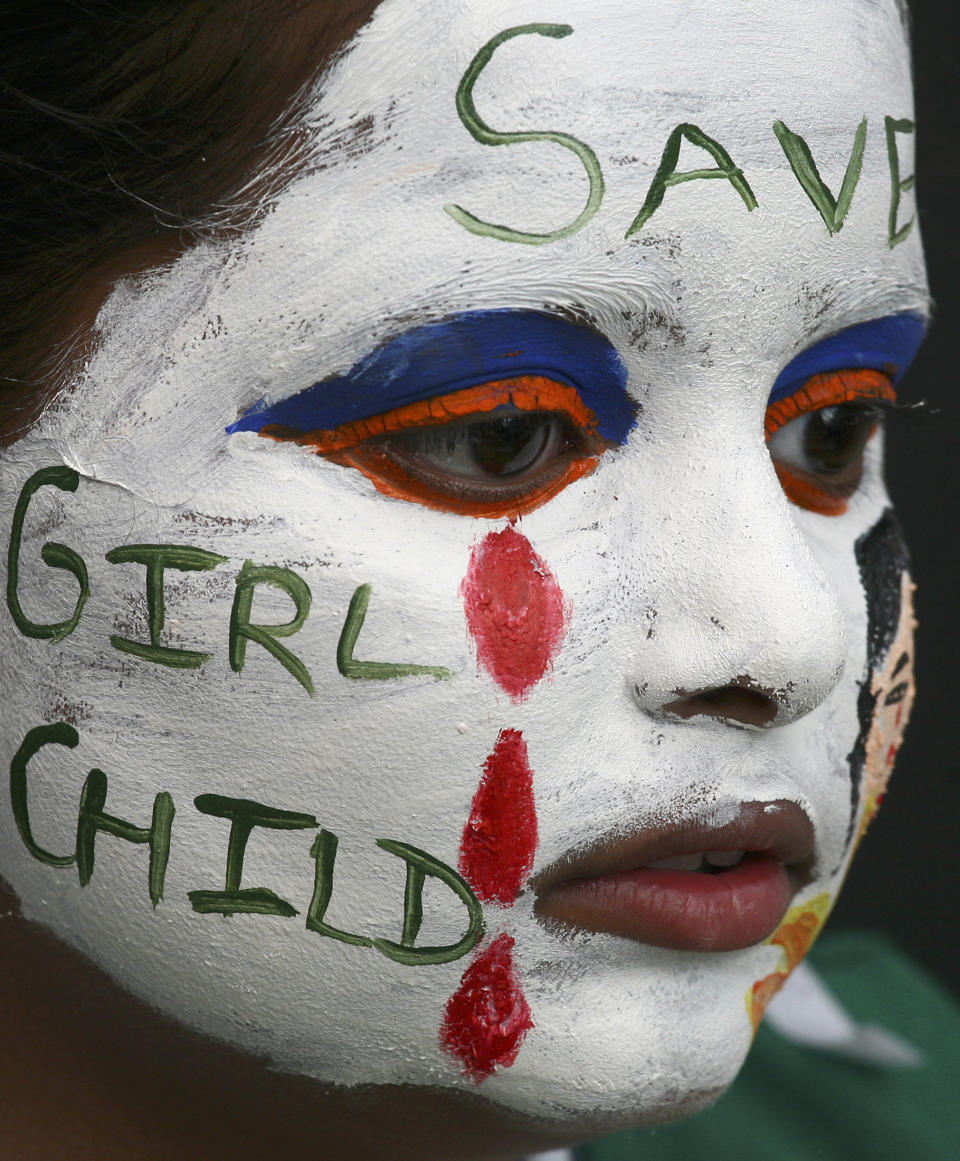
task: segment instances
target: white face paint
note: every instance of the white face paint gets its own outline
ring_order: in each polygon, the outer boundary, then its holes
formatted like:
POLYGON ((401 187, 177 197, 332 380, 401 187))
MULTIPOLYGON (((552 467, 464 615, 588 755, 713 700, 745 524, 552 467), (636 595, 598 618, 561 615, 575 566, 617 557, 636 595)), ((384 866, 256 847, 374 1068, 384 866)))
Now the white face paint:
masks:
MULTIPOLYGON (((520 806, 479 819, 499 851, 515 839, 512 872, 525 882, 533 819, 524 809, 523 739, 532 776, 537 874, 567 855, 676 823, 719 827, 747 803, 796 802, 815 828, 813 879, 796 895, 791 922, 821 915, 845 870, 853 827, 849 756, 859 734, 858 691, 867 669, 867 606, 855 546, 886 510, 878 439, 868 443, 862 482, 841 515, 806 509, 786 499, 763 438, 763 412, 778 374, 796 357, 842 329, 926 308, 923 262, 916 227, 890 248, 891 173, 884 119, 912 116, 908 53, 895 0, 735 0, 731 3, 480 0, 445 4, 387 0, 323 82, 307 113, 313 161, 242 241, 200 247, 160 274, 116 288, 100 315, 101 344, 73 391, 5 456, 1 512, 8 529, 23 485, 39 468, 63 466, 80 474, 75 493, 47 483, 29 502, 19 552, 21 626, 69 619, 77 586, 43 544, 69 544, 87 563, 90 596, 74 629, 58 640, 26 635, 3 615, 4 765, 34 727, 66 722, 26 764, 26 801, 0 801, 0 868, 25 910, 167 1014, 291 1071, 345 1084, 402 1082, 466 1089, 546 1117, 656 1120, 729 1084, 750 1044, 747 994, 783 968, 783 947, 764 944, 716 955, 543 927, 528 886, 513 901, 505 862, 487 883, 468 866, 484 902, 485 940, 458 959, 412 965, 305 923, 314 895, 318 825, 340 839, 326 923, 356 936, 401 941, 406 861, 376 840, 403 842, 454 868, 485 764, 520 806), (607 376, 592 409, 638 407, 592 474, 574 480, 504 535, 508 517, 464 515, 383 494, 362 471, 251 431, 225 431, 261 399, 267 409, 348 371, 387 340, 469 311, 536 312, 556 334, 592 334, 625 373, 627 396, 607 376), (80 788, 92 767, 107 774, 105 813, 146 829, 160 791, 175 807, 162 902, 150 904, 147 847, 101 829, 81 842, 83 887, 73 855, 80 788), (313 595, 303 627, 278 639, 308 669, 316 696, 256 638, 229 664, 231 606, 244 561, 289 570, 294 593, 258 584, 247 620, 268 626, 291 620, 297 575, 313 595), (671 183, 649 218, 629 237, 673 129, 690 122, 725 149, 746 179, 671 183), (841 230, 831 234, 771 127, 779 120, 806 140, 827 186, 837 196, 861 118, 868 120, 861 173, 841 230), (208 794, 301 815, 252 828, 236 889, 269 888, 243 902, 284 914, 216 914, 225 880, 230 822, 208 794), (664 713, 664 704, 747 677, 779 701, 771 728, 664 713), (569 134, 569 138, 485 145, 458 116, 454 95, 472 57, 499 32, 542 21, 571 26, 565 37, 533 28, 501 42, 475 80, 476 112, 495 131, 569 134), (167 544, 221 555, 167 566, 159 647, 209 654, 132 653, 122 640, 149 643, 144 563, 111 549, 167 544), (500 598, 512 560, 533 599, 533 645, 504 646, 504 617, 474 612, 474 645, 464 608, 500 598), (448 669, 393 677, 336 663, 348 606, 359 586, 371 585, 369 607, 352 658, 448 669), (540 245, 472 230, 447 205, 514 232, 562 233, 586 204, 590 160, 594 153, 606 187, 583 227, 540 245), (509 1035, 498 1046, 470 1017, 470 982, 482 993, 496 967, 509 1035)), ((313 394, 318 429, 397 408, 403 361, 390 346, 388 372, 356 379, 336 413, 333 387, 313 394)), ((455 945, 468 926, 466 906, 440 877, 427 875, 417 947, 455 945)), ((437 396, 480 381, 463 335, 454 350, 466 370, 428 390, 437 396)), ((718 160, 687 135, 675 170, 714 169, 718 160)), ((902 180, 912 172, 912 137, 892 126, 902 180)), ((797 428, 780 437, 785 461, 803 451, 797 428)), ((911 192, 902 192, 895 230, 915 212, 911 192)), ((893 638, 874 625, 880 668, 893 638)))

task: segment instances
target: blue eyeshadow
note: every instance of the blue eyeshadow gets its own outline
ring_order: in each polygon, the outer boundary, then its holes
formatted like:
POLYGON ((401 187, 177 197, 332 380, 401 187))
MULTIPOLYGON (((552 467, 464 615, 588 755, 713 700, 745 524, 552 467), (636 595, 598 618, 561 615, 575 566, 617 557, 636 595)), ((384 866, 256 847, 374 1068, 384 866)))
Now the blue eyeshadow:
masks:
POLYGON ((772 404, 792 394, 813 375, 834 371, 863 368, 887 372, 896 384, 907 370, 924 338, 927 320, 918 313, 899 313, 856 325, 830 335, 797 355, 777 376, 768 402, 772 404))
POLYGON ((258 402, 228 428, 226 432, 255 431, 274 425, 302 432, 334 429, 345 423, 382 414, 392 409, 494 380, 530 375, 546 377, 574 387, 596 418, 599 433, 607 440, 622 445, 635 422, 636 406, 626 392, 627 372, 616 350, 606 338, 591 328, 551 315, 533 311, 500 309, 460 313, 440 322, 425 324, 391 339, 356 363, 345 375, 323 380, 278 403, 258 402))

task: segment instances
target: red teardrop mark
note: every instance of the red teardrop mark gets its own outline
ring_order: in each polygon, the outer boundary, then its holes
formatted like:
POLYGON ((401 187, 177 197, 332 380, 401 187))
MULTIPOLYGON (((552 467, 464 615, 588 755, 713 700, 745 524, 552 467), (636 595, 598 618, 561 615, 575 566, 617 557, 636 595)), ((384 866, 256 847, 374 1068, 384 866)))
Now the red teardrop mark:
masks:
POLYGON ((560 647, 565 627, 565 610, 563 596, 555 577, 524 536, 510 526, 499 532, 491 532, 473 549, 469 566, 461 587, 469 629, 476 644, 478 659, 504 691, 515 701, 521 700, 533 685, 542 678, 560 647))
POLYGON ((512 904, 531 870, 538 839, 537 819, 534 801, 532 772, 529 764, 526 743, 520 730, 505 729, 500 732, 493 750, 486 760, 481 778, 473 799, 471 812, 463 831, 460 849, 459 869, 482 901, 508 907, 512 904))
POLYGON ((530 1009, 520 987, 512 956, 513 936, 503 933, 478 955, 464 973, 459 987, 447 1004, 440 1034, 441 1047, 462 1062, 464 1073, 478 1083, 488 1078, 497 1068, 512 1065, 526 1034, 533 1026, 530 1009))

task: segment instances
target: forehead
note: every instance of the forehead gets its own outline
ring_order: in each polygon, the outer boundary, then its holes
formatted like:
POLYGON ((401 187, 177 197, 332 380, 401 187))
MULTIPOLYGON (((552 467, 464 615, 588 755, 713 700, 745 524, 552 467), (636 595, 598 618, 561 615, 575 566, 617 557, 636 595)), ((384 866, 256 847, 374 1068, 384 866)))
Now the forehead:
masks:
POLYGON ((576 49, 565 62, 560 55, 550 57, 550 67, 540 71, 535 57, 525 79, 514 72, 513 81, 525 89, 563 87, 584 70, 601 69, 605 87, 652 95, 658 87, 675 97, 685 92, 734 97, 748 86, 769 86, 775 91, 798 80, 808 86, 812 101, 830 93, 855 97, 870 80, 870 69, 882 60, 890 64, 889 52, 901 57, 907 38, 906 8, 896 0, 700 0, 566 0, 546 4, 541 0, 383 0, 370 23, 353 40, 352 49, 376 56, 381 67, 374 78, 356 76, 364 93, 386 92, 400 76, 413 80, 424 90, 441 84, 450 64, 465 63, 473 54, 473 48, 508 26, 533 29, 545 23, 569 22, 577 33, 576 49), (863 69, 852 77, 848 67, 852 55, 861 57, 863 69))
MULTIPOLYGON (((392 144, 395 151, 417 146, 409 166, 440 165, 445 157, 482 157, 455 117, 453 97, 475 53, 507 29, 516 33, 494 49, 474 77, 478 114, 499 134, 561 131, 589 142, 598 151, 629 147, 608 157, 609 164, 628 170, 656 158, 664 134, 683 117, 733 131, 732 145, 750 146, 753 166, 772 162, 778 151, 768 132, 773 118, 802 118, 810 129, 836 133, 892 99, 905 107, 894 116, 906 116, 911 105, 909 57, 904 19, 897 0, 724 0, 723 4, 689 0, 520 0, 486 0, 462 4, 449 0, 384 0, 369 25, 355 37, 342 64, 319 84, 308 119, 318 130, 316 151, 334 162, 343 153, 357 157, 342 134, 322 132, 353 123, 364 147, 392 144)), ((510 142, 486 140, 480 144, 521 144, 515 136, 510 142)), ((487 154, 483 167, 501 160, 487 154)))
MULTIPOLYGON (((299 125, 308 148, 281 195, 240 244, 195 250, 169 275, 125 301, 122 291, 104 313, 105 334, 119 338, 91 368, 107 411, 136 405, 156 418, 175 456, 189 437, 170 408, 170 390, 191 401, 184 426, 203 411, 216 432, 260 398, 280 399, 347 371, 386 340, 416 325, 475 309, 561 310, 589 320, 621 350, 633 385, 731 381, 765 393, 781 368, 806 346, 839 329, 891 313, 927 308, 918 230, 890 248, 891 168, 885 117, 903 122, 913 115, 908 44, 897 0, 729 0, 717 5, 683 0, 483 0, 477 3, 385 0, 308 97, 299 125), (803 137, 826 188, 838 197, 862 119, 868 123, 859 179, 841 230, 831 233, 788 160, 774 127, 777 121, 803 137), (716 180, 717 159, 685 133, 673 169, 702 176, 666 186, 661 202, 641 228, 631 229, 663 163, 665 146, 679 126, 694 127, 725 151, 757 202, 754 209, 728 179, 716 180), (506 238, 466 228, 453 209, 508 231, 506 238)), ((896 136, 901 176, 912 174, 912 135, 896 136)), ((911 192, 905 191, 899 221, 915 212, 911 192)))
MULTIPOLYGON (((909 56, 900 10, 894 0, 825 0, 821 3, 745 0, 709 5, 688 2, 563 2, 403 3, 387 0, 311 100, 305 119, 314 135, 311 161, 258 238, 261 252, 288 233, 308 237, 322 249, 325 278, 313 275, 305 258, 303 282, 320 290, 328 320, 348 306, 353 318, 368 312, 336 291, 366 279, 378 291, 368 299, 372 327, 411 307, 435 313, 490 304, 504 295, 612 311, 642 302, 666 316, 678 307, 676 277, 693 268, 720 296, 745 274, 793 283, 799 265, 809 286, 857 267, 870 270, 853 294, 893 298, 918 277, 918 246, 890 250, 886 231, 891 177, 884 119, 912 116, 909 56), (752 213, 728 181, 695 180, 673 186, 643 229, 629 234, 672 133, 680 125, 693 125, 726 150, 760 204, 752 213), (828 188, 838 194, 860 121, 869 121, 860 180, 843 235, 831 238, 785 155, 773 125, 780 121, 805 138, 828 188), (494 237, 470 232, 452 210, 503 230, 494 237), (589 191, 596 198, 596 214, 565 236, 557 236, 578 219, 589 191)), ((710 170, 717 162, 686 135, 682 139, 676 171, 710 170)), ((912 169, 910 137, 900 137, 905 173, 912 169)))

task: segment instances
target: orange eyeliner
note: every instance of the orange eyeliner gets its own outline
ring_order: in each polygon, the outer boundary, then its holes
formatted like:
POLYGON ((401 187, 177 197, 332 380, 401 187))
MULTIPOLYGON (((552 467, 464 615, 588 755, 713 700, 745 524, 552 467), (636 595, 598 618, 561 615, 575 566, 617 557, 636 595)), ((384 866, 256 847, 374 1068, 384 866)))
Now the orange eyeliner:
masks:
POLYGON ((792 503, 807 510, 816 512, 823 515, 838 516, 846 512, 849 498, 829 493, 812 482, 794 474, 790 469, 774 461, 774 468, 784 493, 792 503))
POLYGON ((597 429, 596 419, 591 410, 584 405, 576 389, 558 381, 539 376, 522 376, 514 378, 491 381, 425 400, 404 405, 380 415, 346 423, 334 429, 300 432, 277 425, 266 425, 260 433, 276 440, 312 447, 321 456, 337 455, 369 439, 420 427, 434 427, 490 412, 500 407, 511 406, 516 410, 562 413, 587 434, 594 435, 597 429))
POLYGON ((896 402, 896 393, 888 374, 870 369, 854 369, 823 373, 812 376, 794 393, 770 405, 767 409, 765 421, 765 434, 767 439, 787 423, 805 414, 830 406, 862 400, 876 399, 896 402))
POLYGON ((366 476, 381 493, 438 510, 481 518, 522 516, 547 502, 570 483, 593 471, 608 444, 598 432, 596 418, 574 387, 542 376, 528 375, 490 381, 425 400, 403 405, 383 414, 347 423, 331 430, 298 431, 274 424, 260 429, 263 436, 308 447, 330 461, 354 468, 366 476), (448 482, 430 480, 429 472, 421 476, 399 461, 379 441, 393 433, 435 430, 451 423, 478 422, 499 408, 560 415, 578 430, 590 452, 570 455, 539 479, 528 480, 509 493, 488 496, 472 495, 466 486, 460 495, 448 482))

